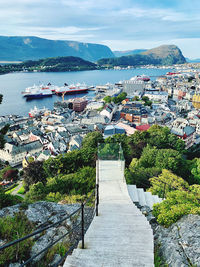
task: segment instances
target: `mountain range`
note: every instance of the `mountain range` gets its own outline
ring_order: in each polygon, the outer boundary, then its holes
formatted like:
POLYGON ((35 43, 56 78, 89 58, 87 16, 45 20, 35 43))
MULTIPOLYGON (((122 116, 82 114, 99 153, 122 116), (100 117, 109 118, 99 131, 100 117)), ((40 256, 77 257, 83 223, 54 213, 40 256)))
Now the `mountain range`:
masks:
POLYGON ((100 59, 98 62, 99 65, 106 65, 109 67, 116 66, 120 66, 124 67, 129 66, 136 66, 153 64, 156 65, 164 65, 181 64, 186 62, 186 60, 183 55, 181 51, 177 46, 173 45, 163 45, 152 49, 146 50, 137 54, 135 54, 124 56, 119 57, 111 58, 100 59))
POLYGON ((44 58, 65 56, 69 56, 80 57, 86 60, 94 62, 102 58, 107 58, 114 57, 114 55, 110 48, 104 45, 87 43, 83 43, 74 41, 69 41, 51 40, 35 37, 27 37, 18 36, 14 37, 0 36, 0 61, 18 61, 35 60, 44 58))
POLYGON ((113 51, 107 46, 99 44, 84 43, 73 41, 50 40, 36 37, 26 36, 27 37, 19 36, 0 36, 0 61, 18 61, 37 60, 46 58, 65 57, 69 56, 78 57, 91 62, 97 62, 100 66, 104 65, 111 66, 127 66, 129 65, 134 66, 152 64, 168 65, 173 64, 185 63, 186 61, 180 49, 174 45, 164 45, 151 49, 139 49, 124 51, 113 51))

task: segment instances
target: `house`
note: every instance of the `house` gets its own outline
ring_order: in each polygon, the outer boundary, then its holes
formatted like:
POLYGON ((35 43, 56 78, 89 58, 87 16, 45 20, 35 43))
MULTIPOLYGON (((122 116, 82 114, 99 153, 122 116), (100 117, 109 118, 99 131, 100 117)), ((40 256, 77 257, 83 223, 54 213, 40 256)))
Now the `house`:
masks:
POLYGON ((177 136, 182 139, 185 143, 185 145, 186 149, 190 148, 194 143, 195 141, 196 129, 194 127, 190 126, 188 121, 186 119, 178 118, 172 123, 171 133, 175 134, 177 136))
POLYGON ((123 128, 128 136, 134 134, 137 130, 129 125, 121 122, 120 121, 117 125, 118 127, 123 128))
POLYGON ((80 149, 82 144, 83 137, 79 135, 74 135, 76 136, 72 136, 69 143, 69 147, 68 151, 71 151, 76 149, 80 149))
POLYGON ((126 133, 125 129, 119 126, 115 125, 108 125, 104 130, 104 138, 106 138, 115 134, 124 134, 126 133))
POLYGON ((142 125, 136 126, 136 130, 141 131, 147 131, 150 127, 150 125, 148 124, 144 124, 146 125, 142 125))
POLYGON ((168 93, 163 91, 159 92, 160 91, 146 91, 144 95, 145 96, 149 98, 149 100, 154 101, 163 102, 167 102, 168 100, 168 93))
POLYGON ((110 123, 110 120, 111 122, 113 116, 117 109, 116 105, 115 105, 111 103, 107 105, 106 105, 102 111, 101 110, 100 115, 104 117, 104 116, 108 118, 110 123))
POLYGON ((0 149, 0 160, 4 161, 8 161, 11 166, 16 166, 22 163, 23 160, 27 154, 28 153, 31 155, 35 154, 34 153, 42 151, 43 147, 39 140, 37 140, 32 142, 28 141, 20 143, 16 142, 10 143, 6 143, 3 149, 0 149))

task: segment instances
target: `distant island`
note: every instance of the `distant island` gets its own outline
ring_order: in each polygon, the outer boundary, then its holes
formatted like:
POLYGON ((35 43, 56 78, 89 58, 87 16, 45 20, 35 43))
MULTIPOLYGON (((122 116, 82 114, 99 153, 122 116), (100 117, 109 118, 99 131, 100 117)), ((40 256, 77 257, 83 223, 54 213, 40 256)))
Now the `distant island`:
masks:
MULTIPOLYGON (((114 66, 125 67, 131 66, 136 67, 146 65, 166 65, 181 64, 186 63, 186 60, 182 54, 181 50, 177 46, 173 45, 164 45, 159 47, 148 50, 136 50, 130 51, 132 55, 117 57, 100 59, 96 63, 85 60, 79 57, 70 56, 62 57, 53 57, 36 60, 30 60, 19 63, 4 64, 0 64, 0 74, 4 74, 14 72, 63 72, 72 71, 93 70, 100 69, 113 68, 114 66), (138 53, 139 54, 133 54, 138 53)), ((129 52, 124 52, 124 54, 129 52)))
POLYGON ((59 57, 36 60, 36 61, 31 60, 27 61, 17 64, 13 64, 1 65, 0 68, 0 74, 4 74, 12 72, 19 72, 17 71, 24 72, 34 71, 37 72, 59 72, 74 71, 89 70, 93 70, 97 69, 97 65, 94 63, 84 60, 82 58, 70 56, 68 57, 59 57))
MULTIPOLYGON (((181 64, 186 63, 186 60, 182 54, 181 50, 176 46, 174 45, 163 45, 152 49, 141 51, 143 50, 137 50, 129 51, 124 52, 124 54, 131 53, 131 55, 121 56, 122 57, 108 58, 98 60, 98 64, 102 66, 112 67, 115 66, 127 67, 128 66, 132 66, 151 65, 149 64, 158 65, 166 65, 181 64), (134 51, 140 52, 136 55, 134 51)), ((115 54, 120 55, 119 50, 117 54, 115 51, 115 54)), ((120 53, 123 54, 123 52, 120 53)))

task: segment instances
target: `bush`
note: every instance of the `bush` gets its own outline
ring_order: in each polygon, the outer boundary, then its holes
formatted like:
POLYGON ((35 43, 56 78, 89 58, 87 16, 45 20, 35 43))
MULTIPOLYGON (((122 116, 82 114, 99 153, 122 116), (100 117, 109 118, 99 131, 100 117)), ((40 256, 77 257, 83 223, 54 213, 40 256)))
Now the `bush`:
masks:
POLYGON ((18 196, 11 195, 9 194, 5 194, 4 190, 0 187, 0 209, 1 209, 5 207, 14 205, 22 202, 22 198, 21 198, 18 196))
POLYGON ((179 220, 182 216, 189 214, 199 214, 200 216, 200 199, 198 199, 195 193, 190 191, 190 192, 176 190, 176 191, 171 192, 167 193, 167 197, 166 198, 163 202, 159 204, 155 204, 153 210, 153 214, 157 219, 158 222, 166 227, 168 227, 172 224, 179 220))
MULTIPOLYGON (((9 217, 0 218, 0 233, 1 239, 6 240, 6 242, 9 242, 22 237, 30 233, 30 232, 34 227, 34 225, 30 222, 28 220, 24 213, 20 212, 16 213, 14 217, 9 217)), ((5 249, 4 250, 0 252, 0 264, 1 266, 5 266, 10 263, 12 262, 21 261, 27 259, 29 256, 30 251, 33 244, 33 242, 31 239, 27 239, 15 245, 5 249)))
POLYGON ((163 169, 161 174, 157 177, 154 177, 150 179, 151 186, 148 191, 149 191, 153 194, 155 194, 159 196, 159 197, 163 197, 166 193, 175 190, 180 190, 189 189, 189 184, 180 177, 179 177, 171 172, 171 171, 164 169, 163 169))

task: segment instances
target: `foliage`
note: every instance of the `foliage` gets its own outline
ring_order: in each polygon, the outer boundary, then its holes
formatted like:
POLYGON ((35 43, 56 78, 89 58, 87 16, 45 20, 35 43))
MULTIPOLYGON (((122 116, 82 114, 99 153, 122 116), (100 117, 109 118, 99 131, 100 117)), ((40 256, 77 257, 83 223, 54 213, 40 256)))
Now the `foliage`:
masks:
POLYGON ((83 195, 86 194, 92 190, 95 186, 95 182, 96 172, 94 168, 90 167, 85 167, 76 172, 72 174, 69 174, 52 178, 48 178, 46 185, 46 188, 47 192, 59 192, 62 194, 79 194, 83 195))
POLYGON ((21 195, 25 194, 25 189, 23 185, 18 191, 17 194, 23 194, 21 195))
POLYGON ((10 170, 14 169, 9 165, 6 166, 2 169, 0 171, 0 180, 1 180, 5 179, 3 178, 4 174, 5 173, 9 170, 10 170))
POLYGON ((44 257, 34 266, 39 267, 45 267, 50 265, 53 261, 56 254, 59 254, 61 257, 65 255, 65 253, 69 250, 70 246, 70 243, 66 241, 63 241, 56 244, 48 250, 44 257))
POLYGON ((45 185, 41 182, 39 182, 30 186, 30 188, 25 197, 25 200, 30 202, 34 202, 40 200, 56 201, 56 202, 61 200, 65 198, 64 194, 71 195, 85 195, 92 190, 95 186, 95 182, 96 172, 94 168, 87 166, 89 167, 84 167, 78 171, 74 173, 63 175, 61 175, 50 178, 47 179, 46 185, 45 185))
POLYGON ((0 189, 0 209, 4 208, 5 207, 14 205, 20 203, 22 201, 20 197, 8 194, 5 194, 5 192, 2 188, 1 186, 0 189))
POLYGON ((147 106, 151 106, 152 104, 152 100, 151 102, 147 96, 143 96, 142 99, 144 101, 144 105, 147 106))
POLYGON ((59 193, 61 192, 55 192, 57 193, 53 192, 50 192, 46 197, 46 201, 54 202, 58 202, 63 199, 63 196, 59 193))
POLYGON ((166 198, 162 203, 158 204, 154 204, 153 213, 153 214, 157 219, 158 222, 166 227, 168 227, 173 223, 174 223, 178 220, 183 216, 189 214, 199 214, 200 216, 200 199, 197 198, 196 194, 192 192, 188 192, 181 190, 175 190, 177 191, 168 192, 166 198))
POLYGON ((22 63, 16 64, 8 64, 1 66, 0 67, 0 73, 4 74, 5 73, 28 70, 26 71, 32 71, 36 70, 42 72, 54 72, 71 71, 92 70, 98 69, 96 64, 82 59, 82 58, 70 56, 66 56, 68 57, 58 57, 42 59, 33 61, 34 60, 29 60, 22 63))
POLYGON ((160 256, 159 250, 159 246, 155 247, 154 248, 154 263, 155 267, 168 267, 168 264, 165 263, 165 261, 161 255, 160 256))
POLYGON ((114 102, 116 104, 121 103, 125 98, 126 100, 127 93, 125 92, 123 92, 118 95, 119 96, 113 97, 111 98, 112 102, 114 102))
MULTIPOLYGON (((30 232, 32 228, 33 230, 34 226, 31 222, 30 223, 24 213, 21 212, 17 213, 12 217, 6 217, 0 218, 0 235, 2 239, 7 241, 8 242, 9 242, 22 237, 30 233, 30 232)), ((30 238, 26 240, 21 242, 20 243, 5 249, 4 250, 0 252, 0 265, 2 266, 6 266, 6 265, 19 260, 25 260, 29 255, 33 242, 30 238)))
POLYGON ((193 174, 195 182, 199 184, 200 184, 200 158, 198 158, 193 161, 193 165, 191 171, 192 175, 193 174))
POLYGON ((6 171, 5 171, 3 175, 3 179, 8 180, 6 181, 15 180, 18 178, 18 170, 16 169, 10 169, 6 171))
POLYGON ((179 138, 175 135, 170 133, 170 129, 167 127, 162 127, 158 125, 152 125, 147 131, 149 134, 148 142, 147 143, 160 149, 164 149, 167 148, 167 149, 171 148, 180 152, 184 152, 183 151, 185 147, 184 141, 179 138))
POLYGON ((100 143, 104 142, 104 140, 102 134, 100 132, 94 131, 95 132, 88 133, 84 138, 82 143, 82 147, 85 148, 91 147, 92 148, 97 148, 99 142, 100 143))
POLYGON ((29 189, 30 185, 34 184, 40 181, 42 181, 44 184, 46 181, 46 174, 43 167, 43 162, 39 161, 34 161, 30 163, 29 163, 27 167, 25 169, 24 167, 24 172, 23 176, 25 184, 25 190, 27 191, 29 189))
POLYGON ((45 199, 47 192, 47 191, 44 184, 41 182, 37 182, 36 184, 30 185, 29 190, 26 194, 25 197, 25 201, 30 202, 30 203, 33 202, 45 199))
POLYGON ((111 103, 111 96, 105 96, 103 99, 105 103, 111 103))
POLYGON ((13 192, 16 188, 16 186, 17 188, 19 184, 17 183, 14 184, 10 187, 8 187, 10 188, 5 190, 5 194, 9 194, 13 192))
POLYGON ((154 177, 150 179, 151 186, 149 189, 149 191, 153 194, 160 196, 158 197, 163 197, 163 195, 165 195, 169 192, 174 190, 178 190, 189 189, 189 184, 184 180, 180 177, 174 174, 170 171, 165 169, 163 169, 161 174, 157 177, 154 177))

